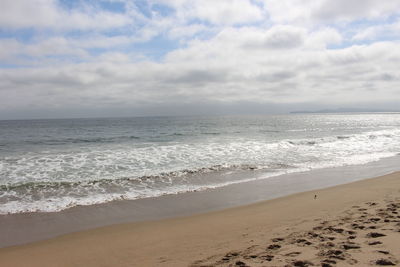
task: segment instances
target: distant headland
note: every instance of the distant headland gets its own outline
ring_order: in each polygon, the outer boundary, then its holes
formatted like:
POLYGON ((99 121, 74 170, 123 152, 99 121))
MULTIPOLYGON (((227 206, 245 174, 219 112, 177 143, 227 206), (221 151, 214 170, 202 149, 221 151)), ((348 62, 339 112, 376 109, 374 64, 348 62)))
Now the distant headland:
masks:
POLYGON ((391 110, 379 109, 359 108, 338 108, 336 109, 331 109, 311 110, 290 111, 291 114, 312 113, 400 113, 400 110, 391 110))

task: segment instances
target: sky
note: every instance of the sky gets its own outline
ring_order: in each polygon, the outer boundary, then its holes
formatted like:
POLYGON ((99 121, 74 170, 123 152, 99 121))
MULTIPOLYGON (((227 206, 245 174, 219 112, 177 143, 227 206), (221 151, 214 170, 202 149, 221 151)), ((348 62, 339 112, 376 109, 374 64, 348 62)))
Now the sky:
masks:
POLYGON ((400 109, 400 1, 392 0, 135 0, 1 0, 0 17, 0 119, 172 115, 186 115, 264 113, 283 113, 295 110, 350 107, 357 108, 400 109))

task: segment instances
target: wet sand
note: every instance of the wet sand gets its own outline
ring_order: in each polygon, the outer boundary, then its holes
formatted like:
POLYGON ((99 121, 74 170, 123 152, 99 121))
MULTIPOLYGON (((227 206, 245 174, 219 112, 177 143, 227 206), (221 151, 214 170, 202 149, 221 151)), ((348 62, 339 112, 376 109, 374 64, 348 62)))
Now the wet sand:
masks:
POLYGON ((196 215, 145 222, 137 222, 107 226, 68 234, 47 240, 29 244, 0 249, 0 261, 2 266, 286 266, 347 266, 351 265, 358 266, 399 264, 400 241, 400 172, 338 186, 291 195, 249 205, 196 215))

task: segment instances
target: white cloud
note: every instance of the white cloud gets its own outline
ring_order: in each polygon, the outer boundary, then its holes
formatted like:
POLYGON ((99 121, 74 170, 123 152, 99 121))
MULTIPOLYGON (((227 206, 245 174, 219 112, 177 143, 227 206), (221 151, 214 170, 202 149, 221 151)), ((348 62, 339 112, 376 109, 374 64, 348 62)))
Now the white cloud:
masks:
POLYGON ((265 46, 272 49, 287 49, 294 48, 298 47, 302 45, 304 41, 306 32, 305 30, 300 28, 289 26, 276 26, 271 29, 267 31, 264 42, 265 46))
MULTIPOLYGON (((324 36, 328 30, 320 32, 304 32, 304 41, 300 47, 287 49, 284 53, 273 48, 251 49, 243 45, 256 38, 262 39, 269 35, 269 31, 253 28, 239 29, 230 28, 211 40, 190 42, 188 47, 170 53, 164 62, 132 62, 131 58, 119 53, 102 55, 98 60, 90 63, 70 64, 66 66, 29 69, 3 69, 0 73, 0 97, 3 109, 35 105, 44 105, 49 100, 56 106, 65 106, 99 108, 118 103, 118 106, 136 106, 145 103, 174 103, 178 98, 188 104, 198 101, 207 101, 235 102, 244 101, 259 103, 298 103, 302 102, 343 103, 377 101, 400 101, 398 89, 400 82, 397 72, 400 53, 399 44, 392 42, 385 42, 332 50, 324 48, 312 49, 308 45, 315 36, 324 36)), ((275 27, 271 31, 278 31, 275 27)))
POLYGON ((6 38, 8 39, 1 39, 0 44, 0 61, 2 62, 6 62, 15 60, 15 56, 20 50, 21 52, 21 47, 20 43, 16 40, 11 38, 6 38))
POLYGON ((391 0, 310 0, 306 1, 302 0, 256 0, 263 4, 266 11, 270 16, 273 23, 296 23, 312 25, 316 23, 337 23, 345 21, 351 21, 361 19, 374 19, 400 13, 400 2, 391 0))
POLYGON ((331 28, 323 28, 319 30, 311 33, 308 38, 307 42, 307 46, 314 49, 323 49, 330 45, 340 44, 343 40, 343 38, 341 34, 335 29, 331 28))
POLYGON ((69 30, 73 29, 86 30, 92 30, 90 29, 101 30, 119 27, 132 23, 132 19, 122 14, 111 13, 86 6, 82 9, 69 11, 60 7, 56 0, 2 0, 0 11, 0 28, 12 29, 23 28, 41 28, 61 30, 69 30))
POLYGON ((179 26, 171 28, 169 32, 168 31, 168 36, 173 39, 180 39, 184 38, 184 39, 192 37, 197 34, 201 33, 202 32, 208 32, 210 31, 209 27, 204 26, 206 25, 198 24, 193 24, 189 25, 179 26))
POLYGON ((249 23, 259 21, 262 17, 261 10, 257 6, 253 5, 250 1, 242 0, 221 0, 217 1, 211 0, 193 1, 193 7, 187 12, 193 17, 203 19, 215 24, 230 25, 242 23, 249 23))
POLYGON ((316 7, 313 11, 311 15, 316 19, 322 21, 335 22, 333 21, 343 20, 347 21, 356 20, 362 18, 372 19, 380 17, 384 17, 393 14, 399 13, 400 5, 400 1, 386 0, 334 0, 336 1, 324 0, 326 1, 321 1, 320 5, 316 7))
POLYGON ((350 0, 345 1, 261 0, 208 1, 192 0, 153 0, 148 3, 149 14, 143 15, 131 0, 126 2, 127 11, 123 14, 111 13, 89 5, 68 11, 60 7, 55 0, 13 1, 6 0, 0 18, 0 27, 10 32, 18 28, 34 28, 33 37, 23 41, 19 38, 9 37, 0 39, 0 60, 2 64, 11 64, 16 68, 0 68, 0 109, 4 111, 41 107, 51 104, 53 108, 71 107, 75 109, 114 107, 173 105, 177 102, 184 103, 237 103, 242 102, 263 104, 267 103, 288 104, 298 103, 343 104, 400 101, 400 78, 397 73, 400 51, 398 22, 388 23, 385 16, 399 13, 398 1, 350 0), (156 60, 151 60, 141 55, 135 50, 138 44, 148 50, 148 54, 164 52, 171 41, 178 46, 156 60), (174 10, 166 15, 152 8, 157 4, 167 5, 174 10), (358 20, 366 21, 353 28, 351 23, 358 20), (32 5, 38 6, 29 18, 27 10, 33 9, 32 5), (76 30, 82 33, 75 35, 64 31, 76 30), (381 18, 380 25, 374 25, 372 21, 381 18))
POLYGON ((72 46, 65 38, 59 37, 55 37, 37 43, 27 44, 21 43, 14 39, 4 39, 0 41, 0 62, 11 64, 34 65, 43 65, 47 60, 47 63, 57 61, 57 63, 64 61, 61 57, 68 57, 68 62, 75 60, 82 60, 89 58, 89 54, 82 48, 72 46), (48 59, 43 61, 43 57, 48 59), (52 57, 58 57, 58 60, 52 57))
POLYGON ((0 60, 7 62, 11 62, 17 58, 20 58, 20 62, 24 61, 24 64, 40 63, 49 63, 50 60, 40 58, 53 57, 50 62, 55 62, 53 61, 60 57, 69 57, 61 59, 61 61, 90 60, 91 56, 87 49, 100 48, 105 49, 116 48, 136 42, 136 39, 124 36, 119 36, 109 37, 101 35, 93 35, 82 38, 78 38, 52 37, 28 43, 23 43, 13 39, 4 39, 0 40, 0 60))
POLYGON ((303 23, 307 22, 310 18, 311 12, 315 7, 318 3, 318 1, 291 0, 282 0, 278 1, 270 0, 258 0, 258 2, 262 3, 266 12, 268 13, 270 18, 273 23, 299 23, 299 22, 303 23))
POLYGON ((217 0, 219 1, 211 0, 158 0, 156 2, 168 5, 174 8, 179 18, 184 20, 197 19, 203 20, 213 24, 222 25, 230 25, 251 23, 259 21, 263 19, 264 15, 259 7, 253 4, 248 0, 217 0))
POLYGON ((389 38, 393 39, 396 38, 400 38, 400 21, 393 23, 380 25, 376 26, 371 26, 364 29, 354 35, 352 39, 356 41, 365 41, 378 40, 384 38, 389 38))

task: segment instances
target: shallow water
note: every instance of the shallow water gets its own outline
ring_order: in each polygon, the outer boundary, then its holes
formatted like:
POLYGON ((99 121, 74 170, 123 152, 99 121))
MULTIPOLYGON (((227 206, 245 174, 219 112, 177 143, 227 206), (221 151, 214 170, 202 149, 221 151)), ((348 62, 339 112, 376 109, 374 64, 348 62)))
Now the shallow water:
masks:
POLYGON ((117 199, 133 199, 219 187, 252 180, 264 179, 282 174, 324 168, 367 163, 396 155, 400 152, 400 114, 292 114, 294 115, 260 116, 180 117, 38 120, 0 121, 0 214, 33 211, 57 211, 74 206, 108 202, 117 199))

